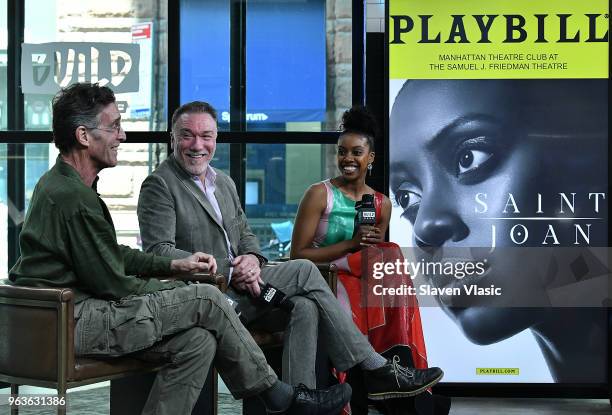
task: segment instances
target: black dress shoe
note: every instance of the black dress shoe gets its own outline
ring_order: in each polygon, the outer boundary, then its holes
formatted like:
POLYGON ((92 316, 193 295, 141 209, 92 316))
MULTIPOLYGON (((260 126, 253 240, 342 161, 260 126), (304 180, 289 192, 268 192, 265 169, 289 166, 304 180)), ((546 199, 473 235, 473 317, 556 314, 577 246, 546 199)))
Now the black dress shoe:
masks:
POLYGON ((295 388, 294 400, 292 404, 284 414, 291 415, 338 415, 344 406, 350 401, 351 395, 351 387, 346 383, 336 385, 324 390, 319 390, 309 389, 305 386, 301 384, 295 388))
POLYGON ((440 368, 434 367, 426 369, 417 369, 404 367, 399 364, 399 360, 394 357, 393 361, 388 361, 386 365, 378 369, 364 372, 368 393, 368 398, 374 400, 381 400, 393 398, 399 398, 417 395, 423 392, 441 380, 443 376, 443 372, 440 368))

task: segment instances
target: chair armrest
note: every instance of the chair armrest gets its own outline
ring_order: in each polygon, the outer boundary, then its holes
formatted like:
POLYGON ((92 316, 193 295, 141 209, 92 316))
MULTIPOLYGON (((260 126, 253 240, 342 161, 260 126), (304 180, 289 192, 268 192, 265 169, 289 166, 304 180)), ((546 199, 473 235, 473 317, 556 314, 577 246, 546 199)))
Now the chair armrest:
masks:
POLYGON ((326 281, 332 292, 336 295, 337 293, 337 278, 338 272, 337 267, 335 264, 328 262, 324 263, 315 263, 315 264, 321 273, 323 277, 326 281))
POLYGON ((189 282, 205 283, 215 285, 219 288, 220 291, 225 292, 227 289, 227 279, 224 275, 220 274, 212 274, 207 272, 198 273, 190 274, 187 273, 183 274, 176 274, 169 277, 166 276, 162 277, 152 277, 164 280, 177 280, 189 282))
POLYGON ((0 285, 0 333, 7 334, 0 346, 0 373, 17 377, 57 381, 59 373, 66 373, 74 363, 73 343, 74 339, 74 291, 69 288, 43 288, 0 285))
POLYGON ((70 288, 45 288, 18 286, 6 284, 0 284, 0 297, 12 299, 62 302, 66 303, 72 301, 74 297, 74 291, 70 288))
POLYGON ((337 272, 337 267, 334 263, 330 262, 316 262, 315 264, 321 273, 333 272, 337 272))
POLYGON ((215 285, 224 293, 227 289, 227 279, 224 275, 220 274, 200 273, 195 273, 193 274, 184 274, 179 276, 179 279, 183 281, 190 281, 194 282, 211 284, 215 285))

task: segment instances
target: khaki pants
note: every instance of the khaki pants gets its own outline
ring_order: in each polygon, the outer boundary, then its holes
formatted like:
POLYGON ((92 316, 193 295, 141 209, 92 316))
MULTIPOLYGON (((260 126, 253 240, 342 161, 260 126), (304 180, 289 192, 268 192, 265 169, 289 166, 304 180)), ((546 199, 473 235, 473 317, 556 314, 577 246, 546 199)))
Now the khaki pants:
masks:
POLYGON ((204 384, 210 365, 212 361, 235 398, 243 398, 258 394, 275 383, 278 378, 268 365, 262 352, 239 320, 221 292, 216 287, 205 284, 193 284, 185 287, 161 291, 152 294, 128 297, 119 301, 107 301, 91 298, 75 305, 75 351, 79 355, 118 356, 133 353, 135 357, 154 361, 165 360, 169 362, 157 375, 144 410, 143 414, 190 414, 204 384))

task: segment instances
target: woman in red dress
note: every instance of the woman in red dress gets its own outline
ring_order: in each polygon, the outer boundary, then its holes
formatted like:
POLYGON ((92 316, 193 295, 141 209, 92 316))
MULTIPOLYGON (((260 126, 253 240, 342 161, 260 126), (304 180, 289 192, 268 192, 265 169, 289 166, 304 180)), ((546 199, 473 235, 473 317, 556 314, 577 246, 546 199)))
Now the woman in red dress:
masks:
MULTIPOLYGON (((366 175, 371 171, 374 160, 374 139, 376 135, 376 126, 374 116, 363 108, 354 106, 343 115, 337 155, 337 164, 341 175, 313 185, 306 192, 300 204, 294 226, 291 247, 291 258, 305 258, 317 262, 332 262, 338 267, 338 297, 352 316, 355 323, 378 352, 407 366, 419 368, 427 368, 427 360, 417 300, 414 295, 397 295, 389 296, 375 295, 373 289, 376 284, 387 288, 412 287, 410 275, 397 273, 374 280, 372 269, 374 263, 395 263, 396 259, 403 260, 400 248, 396 244, 384 242, 391 215, 391 203, 388 197, 374 190, 366 184, 366 175), (362 225, 355 228, 355 204, 366 195, 373 195, 376 217, 375 225, 362 225)), ((353 401, 353 413, 359 412, 358 408, 364 406, 353 401)), ((401 413, 406 413, 407 402, 403 401, 401 413)), ((424 400, 431 400, 431 396, 424 395, 424 400)), ((360 389, 352 380, 352 387, 360 389)), ((425 410, 417 413, 434 412, 425 410)))

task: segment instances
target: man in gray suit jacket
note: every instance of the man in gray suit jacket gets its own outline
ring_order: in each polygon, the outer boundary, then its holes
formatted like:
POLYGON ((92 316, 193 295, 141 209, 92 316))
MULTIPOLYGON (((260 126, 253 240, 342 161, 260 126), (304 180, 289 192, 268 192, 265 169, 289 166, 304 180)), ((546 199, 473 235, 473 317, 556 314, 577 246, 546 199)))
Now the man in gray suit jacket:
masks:
MULTIPOLYGON (((270 310, 256 298, 260 295, 260 284, 269 283, 284 292, 294 305, 286 328, 283 355, 283 380, 293 385, 302 383, 311 388, 316 386, 314 368, 317 338, 320 326, 328 353, 334 367, 342 372, 359 364, 365 371, 369 397, 373 399, 408 396, 420 393, 441 379, 442 371, 438 368, 420 370, 405 368, 380 356, 357 329, 350 316, 340 306, 316 267, 310 261, 296 260, 272 267, 263 267, 266 260, 260 253, 256 237, 250 230, 232 179, 209 165, 216 147, 217 127, 217 114, 213 107, 204 102, 192 102, 182 106, 175 111, 172 118, 172 146, 174 151, 143 183, 138 204, 138 213, 143 247, 146 251, 174 258, 184 258, 199 250, 214 255, 220 270, 230 277, 230 295, 238 297, 243 319, 248 324, 270 310)), ((274 318, 266 318, 267 323, 275 324, 274 318)))

